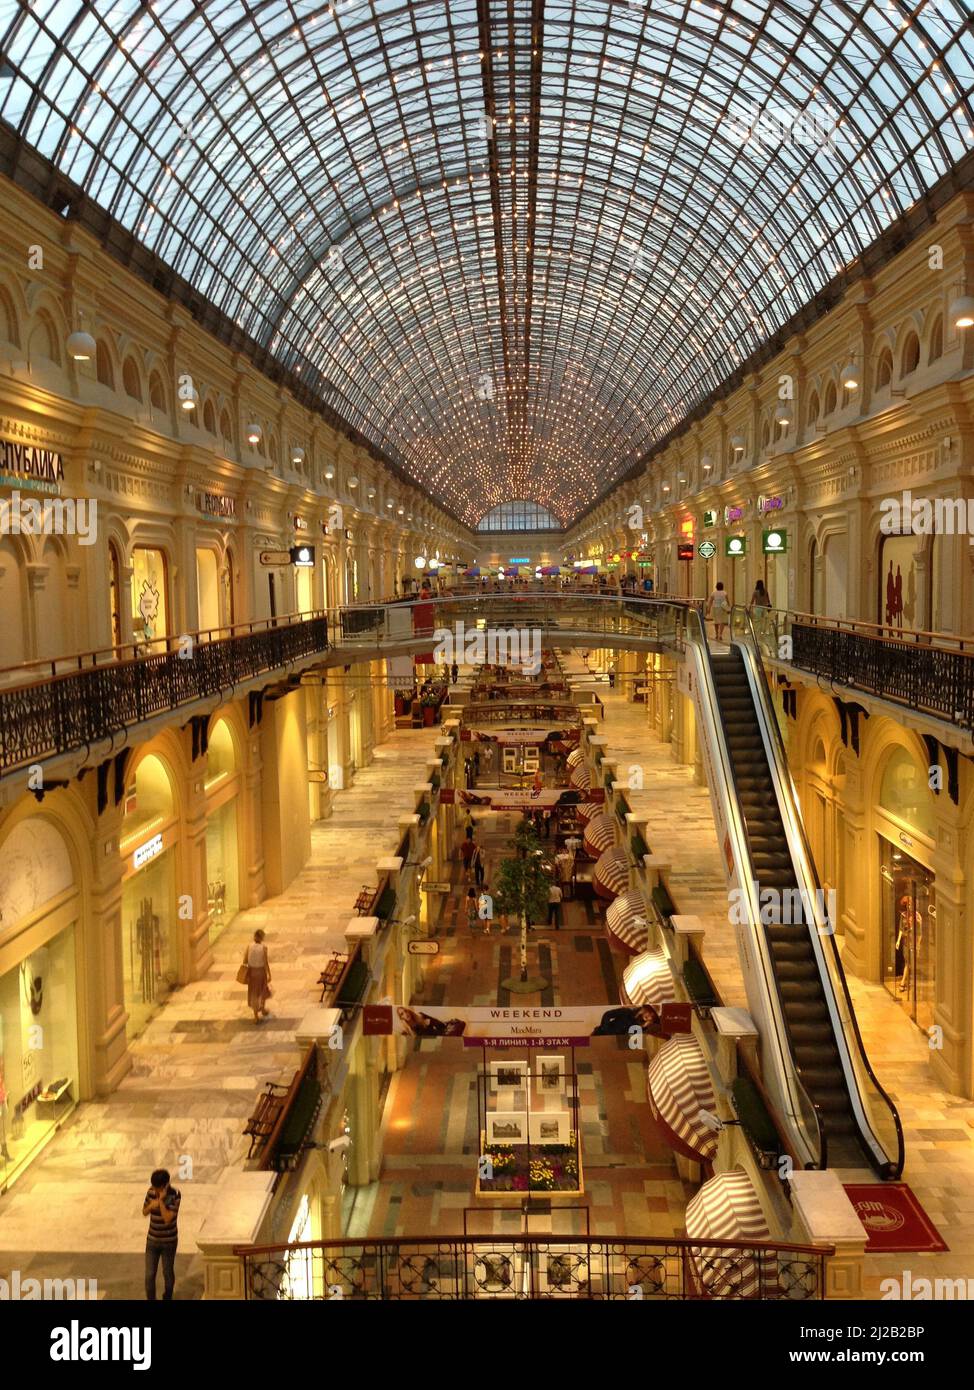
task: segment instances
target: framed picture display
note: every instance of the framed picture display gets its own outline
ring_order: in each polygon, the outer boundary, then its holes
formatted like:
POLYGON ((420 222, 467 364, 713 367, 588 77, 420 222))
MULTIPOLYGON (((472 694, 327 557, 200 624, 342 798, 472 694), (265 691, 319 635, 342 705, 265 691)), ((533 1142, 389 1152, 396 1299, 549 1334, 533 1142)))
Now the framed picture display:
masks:
POLYGON ((509 774, 513 774, 517 772, 518 765, 517 754, 517 748, 513 745, 508 745, 503 747, 503 771, 509 774))
POLYGON ((530 1117, 531 1134, 530 1139, 531 1143, 536 1145, 555 1144, 567 1146, 570 1141, 571 1117, 567 1110, 561 1111, 544 1111, 532 1113, 530 1117))
POLYGON ((567 1078, 566 1072, 565 1057, 558 1055, 538 1055, 535 1064, 535 1074, 539 1090, 546 1095, 555 1093, 560 1094, 564 1092, 567 1078))
POLYGON ((497 1111, 487 1115, 487 1143, 492 1144, 528 1144, 528 1116, 526 1111, 497 1111))
POLYGON ((491 1089, 493 1093, 508 1092, 518 1089, 522 1089, 527 1086, 528 1064, 523 1060, 502 1060, 490 1061, 489 1065, 491 1089))

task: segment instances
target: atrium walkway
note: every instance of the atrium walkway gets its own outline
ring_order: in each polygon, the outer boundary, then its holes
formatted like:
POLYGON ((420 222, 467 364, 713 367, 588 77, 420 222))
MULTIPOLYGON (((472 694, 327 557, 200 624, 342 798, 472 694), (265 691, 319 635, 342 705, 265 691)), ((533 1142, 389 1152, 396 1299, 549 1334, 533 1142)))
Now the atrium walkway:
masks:
POLYGON ((0 1277, 17 1268, 23 1277, 96 1279, 104 1297, 142 1297, 146 1221, 140 1213, 151 1170, 167 1165, 182 1196, 176 1298, 200 1298, 202 1291, 202 1260, 196 1252, 196 1236, 222 1171, 240 1165, 248 1146, 241 1133, 258 1092, 268 1080, 289 1080, 295 1067, 294 1029, 319 997, 314 982, 332 950, 345 946, 342 934, 362 884, 375 881, 375 860, 396 851, 399 816, 408 812, 440 728, 394 731, 374 752, 374 762, 357 772, 351 789, 336 794, 334 816, 312 827, 312 853, 308 864, 285 893, 237 916, 215 945, 215 963, 205 978, 176 992, 131 1047, 135 1068, 107 1100, 83 1104, 19 1181, 0 1200, 0 1277), (246 1007, 246 990, 234 980, 245 945, 259 926, 266 930, 273 981, 270 1019, 257 1026, 246 1007))

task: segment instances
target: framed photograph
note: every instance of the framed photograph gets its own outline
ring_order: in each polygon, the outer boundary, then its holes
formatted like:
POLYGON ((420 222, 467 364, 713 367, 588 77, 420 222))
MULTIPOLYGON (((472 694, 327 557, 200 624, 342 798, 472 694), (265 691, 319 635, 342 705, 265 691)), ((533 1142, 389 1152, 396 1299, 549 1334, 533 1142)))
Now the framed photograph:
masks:
POLYGON ((531 1143, 538 1145, 551 1144, 568 1145, 570 1138, 570 1113, 566 1111, 534 1112, 530 1117, 531 1125, 531 1143))
POLYGON ((528 1142, 528 1117, 526 1111, 497 1111, 487 1115, 487 1144, 524 1144, 528 1142))
POLYGON ((527 1084, 528 1064, 523 1060, 498 1060, 489 1062, 489 1071, 492 1092, 500 1092, 526 1088, 527 1084))
POLYGON ((565 1057, 558 1055, 539 1055, 536 1059, 536 1067, 535 1074, 538 1086, 543 1094, 564 1092, 567 1079, 565 1057))

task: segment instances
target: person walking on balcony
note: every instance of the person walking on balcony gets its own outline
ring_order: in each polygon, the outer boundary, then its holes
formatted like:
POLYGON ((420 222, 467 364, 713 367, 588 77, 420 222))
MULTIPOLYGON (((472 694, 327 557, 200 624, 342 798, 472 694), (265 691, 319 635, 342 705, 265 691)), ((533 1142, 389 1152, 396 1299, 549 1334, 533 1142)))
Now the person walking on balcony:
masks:
POLYGON ((765 632, 767 625, 767 619, 771 609, 770 599, 762 579, 757 579, 749 605, 752 617, 756 637, 760 638, 765 632))
POLYGON ((473 861, 477 851, 472 829, 468 829, 465 837, 460 847, 460 853, 463 869, 463 881, 468 884, 473 866, 473 861))
POLYGON ((729 600, 722 581, 718 581, 714 590, 707 601, 706 616, 713 619, 715 631, 715 638, 719 643, 723 638, 723 631, 727 624, 730 607, 729 600))
POLYGON ((457 663, 454 661, 450 668, 450 678, 451 684, 456 685, 458 680, 459 670, 457 663))
POLYGON ((254 934, 253 942, 247 947, 242 964, 238 973, 238 982, 248 984, 248 1007, 253 1010, 255 1023, 259 1023, 262 1017, 268 1017, 266 1003, 271 994, 271 977, 267 947, 264 943, 265 932, 259 929, 254 934))

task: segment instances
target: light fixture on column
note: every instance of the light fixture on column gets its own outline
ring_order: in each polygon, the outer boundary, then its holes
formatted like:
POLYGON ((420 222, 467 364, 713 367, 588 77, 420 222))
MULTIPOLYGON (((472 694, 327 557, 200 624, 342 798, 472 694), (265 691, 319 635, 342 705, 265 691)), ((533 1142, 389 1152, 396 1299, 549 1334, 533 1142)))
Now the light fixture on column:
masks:
POLYGON ((745 447, 745 437, 738 432, 730 436, 730 447, 735 458, 739 457, 743 454, 745 447))
POLYGON ((712 462, 709 455, 704 455, 702 462, 702 468, 704 472, 708 472, 712 470, 712 462))
POLYGON ((859 378, 859 372, 856 366, 854 358, 850 357, 840 373, 840 381, 843 388, 847 391, 853 391, 858 389, 860 383, 859 378))
POLYGON ((180 405, 182 410, 186 412, 191 412, 195 410, 199 399, 199 395, 194 386, 187 393, 180 396, 180 405))
POLYGON ((393 499, 387 499, 386 505, 388 509, 392 509, 395 505, 393 499))
POLYGON ((247 426, 246 435, 249 444, 254 447, 259 443, 262 437, 262 430, 260 425, 256 422, 252 422, 247 426))
POLYGON ((376 496, 376 490, 374 487, 370 487, 367 492, 367 495, 370 500, 374 499, 376 496))
POLYGON ((97 346, 95 339, 87 332, 80 330, 70 334, 66 341, 66 348, 69 355, 76 362, 90 361, 96 354, 97 346))
POLYGON ((776 424, 779 428, 786 428, 791 425, 792 415, 790 406, 786 402, 781 402, 776 408, 774 417, 776 424))
POLYGON ((955 328, 966 329, 974 326, 974 297, 962 291, 965 287, 961 286, 962 293, 952 301, 949 310, 949 316, 955 328))
POLYGON ((305 450, 301 447, 296 445, 292 445, 290 455, 291 463, 296 466, 301 466, 305 458, 305 450))
POLYGON ((329 481, 333 480, 335 475, 333 466, 327 466, 324 471, 323 477, 324 475, 325 480, 329 481))
POLYGON ((405 513, 405 509, 402 505, 397 510, 397 514, 402 517, 405 513))
POLYGON ((414 558, 414 564, 416 568, 421 570, 427 567, 427 560, 425 556, 419 555, 414 558))

